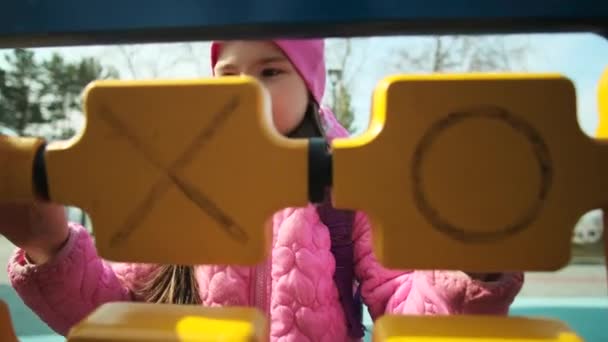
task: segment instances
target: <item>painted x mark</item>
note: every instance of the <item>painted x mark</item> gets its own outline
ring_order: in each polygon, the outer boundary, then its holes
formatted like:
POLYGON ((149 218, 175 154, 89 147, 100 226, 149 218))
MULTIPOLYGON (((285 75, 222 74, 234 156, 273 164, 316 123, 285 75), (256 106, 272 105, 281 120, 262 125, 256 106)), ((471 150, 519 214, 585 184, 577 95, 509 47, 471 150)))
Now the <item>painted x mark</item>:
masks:
POLYGON ((175 162, 166 169, 145 147, 140 141, 130 134, 129 129, 109 110, 99 117, 127 139, 132 146, 151 164, 163 173, 165 177, 153 186, 146 197, 130 214, 121 228, 110 238, 110 245, 114 246, 123 242, 131 236, 133 232, 139 228, 142 221, 158 197, 165 193, 173 186, 177 187, 188 199, 218 223, 228 235, 238 242, 245 243, 249 240, 249 236, 244 229, 237 224, 228 214, 223 211, 203 193, 194 186, 175 174, 175 170, 189 163, 197 152, 218 132, 240 104, 239 96, 233 96, 213 117, 210 124, 198 134, 175 162))

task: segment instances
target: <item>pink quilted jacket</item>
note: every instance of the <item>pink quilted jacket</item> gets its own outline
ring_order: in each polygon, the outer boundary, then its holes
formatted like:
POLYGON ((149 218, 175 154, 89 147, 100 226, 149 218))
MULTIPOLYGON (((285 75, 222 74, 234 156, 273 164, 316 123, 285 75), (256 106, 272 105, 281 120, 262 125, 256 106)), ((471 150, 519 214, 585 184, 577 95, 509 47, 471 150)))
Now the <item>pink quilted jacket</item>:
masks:
MULTIPOLYGON (((256 306, 269 316, 271 341, 325 341, 332 342, 348 340, 344 315, 333 279, 335 261, 330 250, 331 243, 328 228, 321 222, 314 205, 303 208, 289 208, 276 213, 273 218, 273 242, 271 260, 254 268, 211 265, 197 266, 196 273, 201 298, 205 306, 256 306)), ((57 332, 66 335, 71 327, 101 304, 112 301, 127 301, 138 300, 131 291, 143 275, 154 269, 155 265, 112 263, 102 260, 97 254, 92 238, 83 227, 70 223, 71 234, 67 243, 54 259, 43 265, 27 264, 23 250, 17 249, 9 261, 8 270, 11 283, 26 304, 57 332)), ((503 274, 499 280, 488 283, 470 279, 465 273, 454 271, 419 271, 387 270, 378 263, 372 252, 370 223, 364 213, 357 213, 353 229, 356 276, 362 287, 361 294, 373 320, 385 313, 408 314, 460 314, 464 313, 507 314, 510 305, 522 286, 523 273, 503 274)), ((343 136, 347 133, 331 116, 324 116, 326 129, 330 137, 343 136)))
MULTIPOLYGON (((271 262, 252 268, 221 266, 200 266, 196 268, 196 276, 200 285, 200 296, 206 306, 255 305, 269 315, 272 341, 348 341, 342 312, 332 277, 335 265, 330 249, 329 231, 320 221, 313 206, 300 209, 285 209, 274 216, 274 238, 271 262)), ((72 326, 104 302, 135 300, 130 291, 140 277, 155 266, 149 265, 108 263, 98 257, 90 235, 82 227, 72 224, 70 240, 55 259, 46 264, 38 266, 26 264, 22 250, 17 250, 10 260, 9 271, 11 283, 27 305, 58 333, 65 335, 72 326)), ((521 274, 505 274, 497 282, 487 283, 472 280, 465 273, 444 271, 390 271, 379 265, 371 252, 370 227, 365 215, 357 214, 354 233, 356 259, 356 274, 362 285, 362 295, 373 319, 385 313, 416 314, 442 314, 477 313, 506 314, 523 281, 521 274)))

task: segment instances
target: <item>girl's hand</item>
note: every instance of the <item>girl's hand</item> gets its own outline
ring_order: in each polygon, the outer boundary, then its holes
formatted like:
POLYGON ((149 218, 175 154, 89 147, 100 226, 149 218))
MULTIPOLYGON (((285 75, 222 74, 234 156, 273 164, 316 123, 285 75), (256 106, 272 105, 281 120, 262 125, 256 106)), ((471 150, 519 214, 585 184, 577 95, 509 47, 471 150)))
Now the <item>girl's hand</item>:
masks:
POLYGON ((25 251, 30 261, 37 264, 43 264, 52 258, 60 249, 67 240, 69 232, 65 210, 63 206, 55 203, 37 202, 31 204, 0 204, 0 234, 4 236, 11 242, 25 251))

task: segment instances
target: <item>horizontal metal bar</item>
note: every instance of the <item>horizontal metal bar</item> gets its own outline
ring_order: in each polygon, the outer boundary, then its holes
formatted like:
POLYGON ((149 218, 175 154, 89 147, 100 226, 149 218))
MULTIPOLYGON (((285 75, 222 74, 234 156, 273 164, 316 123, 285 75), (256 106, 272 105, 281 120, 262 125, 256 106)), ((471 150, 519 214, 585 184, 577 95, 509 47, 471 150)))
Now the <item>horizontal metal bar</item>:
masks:
POLYGON ((156 42, 245 38, 370 36, 406 34, 490 33, 589 31, 603 33, 608 32, 608 1, 585 0, 337 0, 318 2, 307 0, 88 0, 24 0, 0 2, 0 47, 101 44, 139 42, 156 42))

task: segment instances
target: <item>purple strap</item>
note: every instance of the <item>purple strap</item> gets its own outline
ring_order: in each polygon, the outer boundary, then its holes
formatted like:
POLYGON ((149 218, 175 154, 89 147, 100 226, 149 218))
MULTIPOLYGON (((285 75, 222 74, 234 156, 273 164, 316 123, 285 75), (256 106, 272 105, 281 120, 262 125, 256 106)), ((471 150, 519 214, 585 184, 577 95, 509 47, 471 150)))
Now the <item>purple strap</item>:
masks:
POLYGON ((346 317, 349 336, 355 338, 362 338, 364 335, 364 328, 362 322, 362 303, 359 286, 357 286, 357 291, 353 295, 353 286, 355 278, 354 267, 354 248, 352 236, 355 213, 352 211, 335 209, 331 204, 331 200, 328 199, 317 207, 317 211, 322 222, 329 228, 331 241, 331 250, 336 261, 336 271, 334 275, 334 280, 340 296, 340 301, 346 317))

